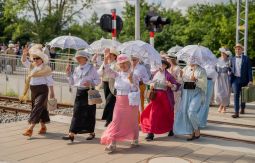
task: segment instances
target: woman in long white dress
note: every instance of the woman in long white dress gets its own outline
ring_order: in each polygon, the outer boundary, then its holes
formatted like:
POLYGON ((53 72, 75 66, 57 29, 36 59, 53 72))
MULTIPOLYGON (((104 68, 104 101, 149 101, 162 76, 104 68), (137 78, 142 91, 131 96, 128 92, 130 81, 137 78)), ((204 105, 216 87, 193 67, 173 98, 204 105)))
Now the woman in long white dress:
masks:
POLYGON ((218 74, 218 76, 216 79, 214 88, 215 102, 219 105, 218 112, 224 113, 225 111, 226 113, 226 106, 228 106, 230 102, 230 79, 228 74, 229 68, 229 54, 231 53, 224 48, 220 48, 221 56, 218 60, 218 62, 216 66, 216 70, 218 74))

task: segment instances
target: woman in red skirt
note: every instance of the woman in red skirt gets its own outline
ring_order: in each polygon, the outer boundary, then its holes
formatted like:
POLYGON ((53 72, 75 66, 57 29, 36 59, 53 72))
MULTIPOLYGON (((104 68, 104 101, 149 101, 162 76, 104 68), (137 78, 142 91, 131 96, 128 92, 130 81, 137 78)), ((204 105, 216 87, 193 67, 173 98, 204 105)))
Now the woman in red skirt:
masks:
POLYGON ((173 91, 179 90, 178 89, 180 85, 179 85, 174 78, 166 69, 168 69, 170 65, 167 61, 162 61, 162 68, 157 72, 153 78, 151 86, 151 89, 155 89, 156 95, 155 99, 152 99, 149 104, 142 113, 141 116, 141 127, 143 132, 148 134, 146 138, 147 141, 153 140, 154 136, 154 134, 161 134, 169 132, 169 136, 173 136, 173 130, 172 132, 173 127, 174 117, 174 96, 173 91))

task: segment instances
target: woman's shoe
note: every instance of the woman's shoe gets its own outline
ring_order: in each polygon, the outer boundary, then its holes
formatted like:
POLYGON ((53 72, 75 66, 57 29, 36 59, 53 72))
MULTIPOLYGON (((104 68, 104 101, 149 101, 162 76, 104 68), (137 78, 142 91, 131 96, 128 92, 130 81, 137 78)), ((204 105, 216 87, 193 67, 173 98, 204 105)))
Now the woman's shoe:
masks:
POLYGON ((63 136, 62 139, 65 140, 70 140, 72 143, 74 140, 74 136, 69 135, 67 136, 63 136))
POLYGON ((39 131, 38 134, 46 134, 47 128, 46 127, 42 127, 39 131))
POLYGON ((95 133, 90 133, 88 137, 87 136, 86 140, 91 140, 95 138, 95 133))
POLYGON ((29 129, 27 130, 22 134, 25 136, 31 137, 33 132, 33 130, 29 129))
POLYGON ((168 135, 169 137, 174 136, 174 134, 172 130, 171 130, 168 135))
POLYGON ((199 139, 200 138, 200 130, 196 131, 199 133, 198 137, 195 132, 195 135, 194 133, 195 139, 199 139))
POLYGON ((195 139, 195 133, 191 133, 193 134, 188 138, 185 140, 190 141, 191 141, 195 139))
POLYGON ((150 133, 149 133, 145 139, 148 141, 152 141, 154 138, 154 134, 150 133))
POLYGON ((107 151, 111 153, 112 152, 116 151, 116 145, 112 145, 112 144, 108 146, 105 148, 105 151, 107 151))
POLYGON ((140 146, 139 145, 138 140, 134 140, 133 142, 132 140, 131 147, 132 148, 140 146))

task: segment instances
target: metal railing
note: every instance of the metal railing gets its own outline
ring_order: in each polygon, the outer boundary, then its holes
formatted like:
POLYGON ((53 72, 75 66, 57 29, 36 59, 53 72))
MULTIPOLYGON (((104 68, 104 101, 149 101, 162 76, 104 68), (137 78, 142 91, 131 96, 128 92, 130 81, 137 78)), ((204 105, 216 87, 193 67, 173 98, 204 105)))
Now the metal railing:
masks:
MULTIPOLYGON (((19 56, 7 55, 1 54, 0 57, 0 74, 13 75, 19 76, 23 76, 23 77, 27 75, 29 70, 27 69, 29 68, 25 68, 21 61, 21 57, 19 56)), ((50 59, 49 63, 47 64, 51 67, 52 71, 53 78, 55 81, 60 82, 67 83, 65 70, 66 66, 69 62, 73 70, 74 68, 77 64, 72 61, 71 62, 67 60, 54 59, 50 59)))

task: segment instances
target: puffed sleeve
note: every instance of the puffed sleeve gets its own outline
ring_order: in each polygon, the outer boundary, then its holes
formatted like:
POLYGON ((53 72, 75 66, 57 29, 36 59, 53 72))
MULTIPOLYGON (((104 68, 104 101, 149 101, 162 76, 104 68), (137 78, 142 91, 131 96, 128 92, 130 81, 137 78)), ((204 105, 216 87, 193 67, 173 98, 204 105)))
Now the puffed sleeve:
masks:
POLYGON ((54 85, 54 81, 52 75, 50 75, 46 77, 47 85, 48 86, 53 86, 54 85))
POLYGON ((93 67, 92 70, 92 84, 95 86, 99 85, 101 81, 100 78, 100 77, 96 69, 93 67))

